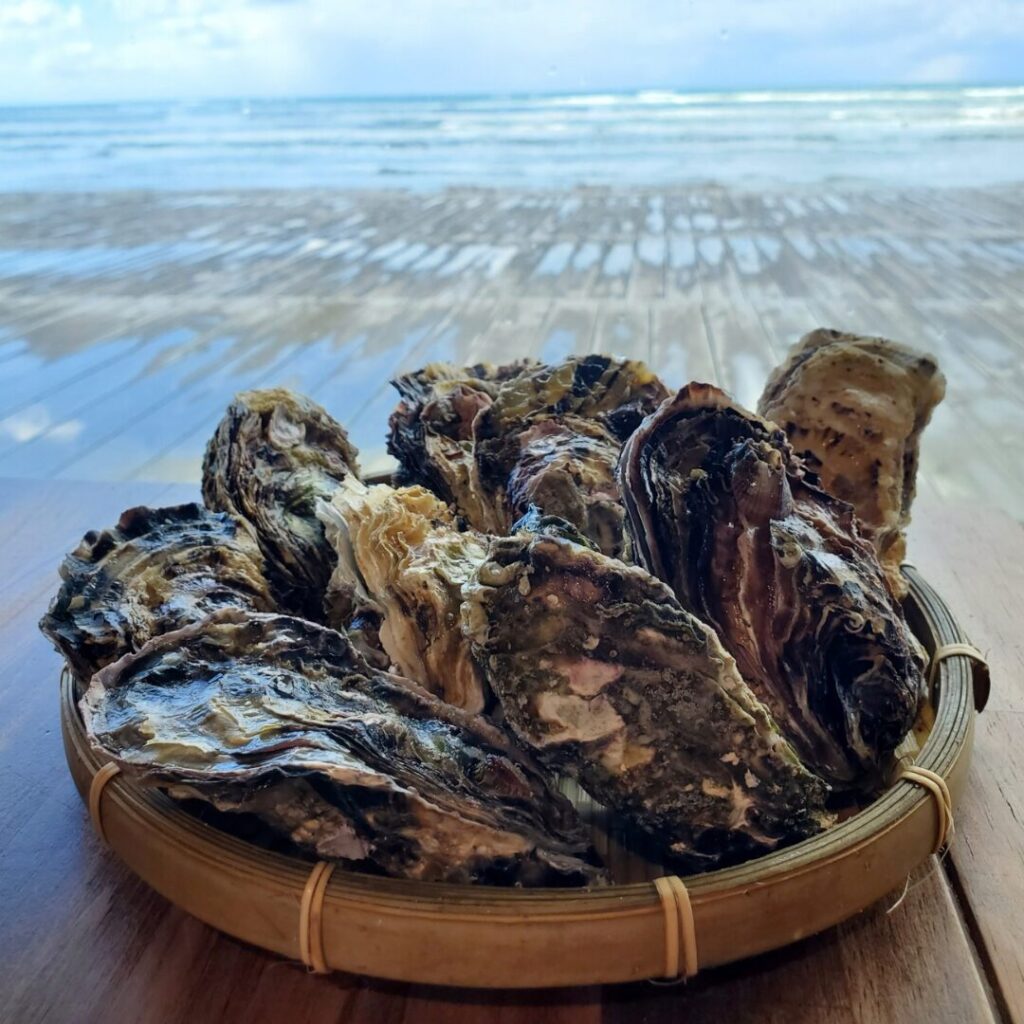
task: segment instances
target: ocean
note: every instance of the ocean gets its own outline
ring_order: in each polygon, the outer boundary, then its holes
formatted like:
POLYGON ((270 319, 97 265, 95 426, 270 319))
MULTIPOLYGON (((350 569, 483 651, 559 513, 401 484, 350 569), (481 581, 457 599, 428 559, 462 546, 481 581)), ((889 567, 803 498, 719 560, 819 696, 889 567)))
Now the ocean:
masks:
POLYGON ((0 108, 0 189, 7 191, 96 191, 116 189, 355 188, 434 189, 447 186, 567 187, 577 185, 716 183, 745 186, 822 183, 951 186, 991 185, 1024 179, 1024 86, 1001 87, 916 87, 852 90, 710 92, 654 91, 600 94, 379 99, 268 99, 130 103, 0 108))

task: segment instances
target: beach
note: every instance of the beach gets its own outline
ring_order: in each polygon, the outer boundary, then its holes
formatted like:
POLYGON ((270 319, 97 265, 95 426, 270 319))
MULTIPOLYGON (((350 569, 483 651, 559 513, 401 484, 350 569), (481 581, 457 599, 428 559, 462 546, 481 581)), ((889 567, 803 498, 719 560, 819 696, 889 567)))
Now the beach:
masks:
POLYGON ((842 189, 815 185, 752 191, 734 186, 549 189, 324 190, 33 192, 0 194, 0 476, 43 479, 196 481, 204 444, 233 393, 246 388, 282 385, 310 394, 348 427, 367 471, 386 471, 385 430, 395 397, 388 378, 432 361, 505 361, 530 355, 551 361, 577 352, 608 352, 646 360, 674 387, 694 378, 719 384, 753 406, 767 375, 801 333, 822 325, 893 337, 935 352, 949 380, 948 395, 925 436, 919 486, 943 497, 969 497, 1024 516, 1024 408, 1019 397, 1024 386, 1024 187, 842 189))

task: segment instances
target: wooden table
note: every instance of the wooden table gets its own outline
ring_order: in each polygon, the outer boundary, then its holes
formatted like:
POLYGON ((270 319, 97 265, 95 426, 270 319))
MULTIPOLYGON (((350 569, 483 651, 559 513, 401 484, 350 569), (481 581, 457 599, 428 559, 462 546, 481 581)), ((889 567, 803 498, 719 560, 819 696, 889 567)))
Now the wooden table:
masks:
POLYGON ((347 428, 365 470, 383 469, 386 424, 397 398, 388 378, 438 360, 467 364, 531 356, 552 362, 573 353, 606 352, 647 361, 673 389, 692 379, 715 383, 752 409, 770 371, 802 333, 823 325, 895 338, 934 353, 949 378, 949 394, 930 422, 921 458, 921 483, 950 498, 971 495, 1016 515, 1024 506, 1023 404, 1024 184, 990 188, 849 187, 833 184, 750 189, 709 185, 413 190, 223 190, 214 209, 206 191, 0 192, 0 477, 181 481, 198 479, 202 451, 231 394, 252 387, 287 386, 318 401, 347 428))
POLYGON ((340 976, 312 977, 302 968, 226 938, 174 908, 131 875, 95 838, 65 766, 58 724, 57 683, 60 661, 35 626, 56 584, 57 562, 87 528, 109 524, 128 504, 167 504, 194 497, 194 487, 0 480, 0 765, 0 1020, 14 1022, 189 1022, 400 1022, 405 1021, 654 1022, 887 1022, 942 1024, 1024 1020, 1024 645, 1020 628, 1024 606, 1024 534, 1020 525, 981 508, 921 499, 910 546, 913 560, 946 597, 975 643, 988 653, 994 684, 990 705, 979 719, 974 763, 951 854, 915 877, 905 900, 889 914, 894 896, 837 929, 743 964, 707 972, 686 986, 659 988, 647 984, 550 992, 462 992, 340 976))

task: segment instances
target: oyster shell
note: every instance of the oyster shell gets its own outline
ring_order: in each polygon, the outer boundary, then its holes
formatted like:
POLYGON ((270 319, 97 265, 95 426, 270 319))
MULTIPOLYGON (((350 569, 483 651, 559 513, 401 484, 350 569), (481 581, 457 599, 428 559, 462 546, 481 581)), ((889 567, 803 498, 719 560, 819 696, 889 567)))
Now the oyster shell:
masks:
POLYGON ((662 384, 642 363, 599 356, 574 357, 555 367, 527 362, 502 367, 478 366, 461 370, 439 363, 393 381, 403 398, 390 419, 389 449, 401 462, 400 482, 424 484, 452 505, 480 532, 504 534, 534 504, 547 513, 568 519, 608 553, 623 555, 623 514, 614 470, 621 442, 667 394, 662 384))
POLYGON ((556 419, 541 419, 527 428, 511 442, 519 447, 514 459, 510 458, 498 525, 502 534, 510 531, 509 521, 521 519, 532 506, 572 523, 602 551, 616 557, 628 557, 624 540, 624 511, 615 474, 621 444, 598 422, 570 415, 556 419))
POLYGON ((379 484, 368 488, 352 479, 338 489, 330 503, 322 502, 318 512, 339 558, 328 592, 354 590, 363 606, 376 608, 380 612, 379 643, 399 672, 450 703, 472 712, 482 712, 487 702, 486 686, 458 624, 463 587, 486 556, 486 538, 472 531, 460 532, 450 509, 431 492, 419 486, 397 488, 379 484))
POLYGON ((945 391, 945 380, 933 357, 884 338, 862 336, 820 328, 804 336, 770 377, 757 409, 761 415, 779 424, 826 490, 853 505, 865 535, 873 542, 895 596, 904 597, 908 588, 898 566, 905 556, 905 532, 915 491, 920 436, 945 391))
POLYGON ((487 409, 482 430, 478 432, 478 438, 492 438, 532 420, 553 418, 567 414, 598 420, 621 442, 628 437, 645 417, 669 395, 665 386, 643 362, 600 355, 570 357, 560 364, 551 366, 540 364, 516 375, 503 384, 494 401, 487 409))
POLYGON ((620 472, 637 560, 670 585, 684 606, 714 627, 737 662, 741 674, 768 708, 804 762, 836 786, 875 785, 890 754, 913 725, 923 693, 920 658, 901 611, 889 592, 873 547, 859 536, 852 508, 809 483, 781 430, 732 403, 724 393, 710 385, 690 384, 643 423, 623 449, 620 472))
POLYGON ((265 556, 270 580, 281 608, 315 619, 322 619, 325 590, 334 564, 334 555, 315 513, 316 501, 329 498, 342 479, 358 475, 356 453, 343 428, 313 401, 280 388, 239 393, 231 404, 207 446, 203 466, 203 497, 209 508, 230 513, 248 525, 265 556))
POLYGON ((135 507, 124 512, 115 527, 87 533, 59 567, 63 583, 39 625, 66 660, 80 689, 101 668, 142 645, 154 635, 180 628, 226 606, 272 612, 275 608, 263 571, 263 557, 248 533, 226 514, 211 513, 196 503, 164 508, 135 507))
POLYGON ((532 505, 522 517, 512 526, 511 533, 516 534, 522 533, 562 538, 593 550, 599 550, 593 542, 568 521, 557 516, 544 514, 538 507, 532 505))
POLYGON ((473 423, 478 413, 490 404, 502 383, 539 364, 526 360, 500 367, 485 363, 463 368, 436 362, 392 381, 402 398, 389 419, 388 450, 399 462, 398 483, 405 485, 419 484, 432 490, 446 502, 455 506, 471 525, 479 529, 489 529, 492 523, 489 501, 480 488, 473 456, 473 423))
POLYGON ((642 363, 596 355, 569 359, 556 367, 540 366, 508 380, 474 420, 474 453, 480 487, 490 496, 492 518, 479 528, 502 535, 534 504, 544 513, 567 519, 608 555, 626 557, 623 528, 623 510, 614 471, 622 441, 668 395, 662 383, 642 363))
POLYGON ((741 860, 820 831, 833 821, 823 804, 829 787, 802 765, 711 630, 682 608, 668 587, 644 571, 557 536, 518 536, 494 540, 463 607, 463 621, 511 728, 545 763, 573 774, 592 795, 667 845, 670 855, 698 869, 741 860))
POLYGON ((425 880, 503 884, 578 884, 599 881, 603 874, 587 859, 591 853, 571 806, 551 788, 540 770, 490 725, 364 663, 341 633, 293 617, 226 612, 157 639, 96 674, 80 706, 92 744, 131 774, 180 798, 200 798, 222 810, 250 812, 310 854, 376 868, 390 875, 425 880))

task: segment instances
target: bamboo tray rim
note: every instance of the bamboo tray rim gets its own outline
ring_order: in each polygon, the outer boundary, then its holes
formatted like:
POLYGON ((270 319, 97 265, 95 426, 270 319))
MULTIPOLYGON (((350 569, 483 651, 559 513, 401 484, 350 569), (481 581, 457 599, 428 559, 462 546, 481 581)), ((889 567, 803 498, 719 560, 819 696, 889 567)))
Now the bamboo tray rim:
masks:
MULTIPOLYGON (((437 927, 463 924, 539 926, 628 922, 661 917, 660 898, 652 882, 633 882, 592 889, 539 888, 517 889, 424 882, 360 874, 337 866, 327 884, 324 915, 366 913, 381 922, 422 921, 437 927)), ((803 881, 865 854, 899 829, 920 833, 915 862, 899 875, 896 882, 930 856, 938 817, 931 793, 908 781, 896 782, 866 808, 825 833, 734 867, 682 877, 691 900, 698 927, 738 897, 803 881)), ((119 775, 110 782, 104 793, 104 814, 120 815, 135 828, 165 828, 180 851, 204 870, 233 875, 264 887, 278 887, 297 903, 315 861, 260 848, 193 817, 166 795, 119 775)), ((932 770, 948 781, 955 800, 961 790, 972 738, 976 688, 973 668, 964 657, 953 657, 938 665, 933 693, 934 723, 913 763, 932 770)), ((904 569, 911 589, 906 611, 917 634, 931 654, 936 647, 966 640, 944 602, 912 566, 904 569)), ((61 687, 61 714, 68 762, 83 798, 93 775, 106 763, 89 745, 68 678, 61 687)), ((281 936, 274 942, 262 942, 190 905, 186 909, 222 929, 286 955, 294 955, 294 936, 281 936)), ((421 971, 376 964, 373 970, 334 956, 332 967, 406 980, 425 980, 421 971)), ((131 852, 115 833, 111 845, 138 873, 175 902, 185 902, 132 862, 131 852)), ((847 917, 893 888, 889 886, 857 907, 825 922, 824 928, 847 917)), ((741 949, 737 957, 701 956, 701 967, 749 955, 741 949)), ((491 984, 475 977, 442 979, 445 984, 491 984)), ((659 974, 655 971, 597 978, 612 981, 659 974)), ((590 983, 586 980, 539 980, 539 984, 590 983)), ((533 985, 516 979, 499 984, 533 985)))

